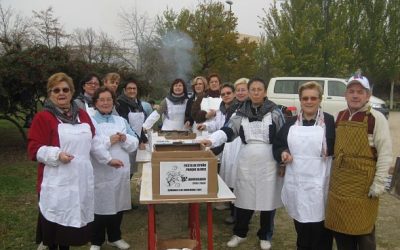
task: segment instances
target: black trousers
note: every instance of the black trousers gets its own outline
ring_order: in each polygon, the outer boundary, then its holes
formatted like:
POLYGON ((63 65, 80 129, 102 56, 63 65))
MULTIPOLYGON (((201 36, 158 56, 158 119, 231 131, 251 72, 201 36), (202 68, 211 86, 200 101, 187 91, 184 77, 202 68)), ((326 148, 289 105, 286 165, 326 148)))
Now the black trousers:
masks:
POLYGON ((95 214, 94 217, 92 236, 91 243, 93 245, 101 246, 104 242, 106 233, 107 233, 107 238, 109 242, 114 242, 121 239, 121 230, 120 228, 123 216, 123 212, 121 211, 116 214, 112 215, 101 215, 95 214))
MULTIPOLYGON (((235 218, 236 216, 236 207, 235 207, 233 202, 230 202, 230 215, 235 218)), ((229 187, 229 188, 232 192, 233 194, 234 190, 234 189, 229 187)))
MULTIPOLYGON (((235 207, 236 215, 236 221, 233 230, 233 234, 243 238, 246 237, 249 229, 249 224, 253 214, 254 210, 243 209, 241 208, 235 207)), ((271 240, 273 235, 274 223, 275 210, 269 211, 260 211, 260 228, 257 233, 260 240, 271 240)))
POLYGON ((302 223, 298 221, 294 220, 294 223, 297 234, 297 240, 296 244, 298 250, 331 250, 332 248, 333 237, 330 231, 324 227, 324 221, 312 223, 302 223))
POLYGON ((363 235, 350 235, 337 232, 332 232, 336 242, 337 248, 339 250, 376 250, 375 230, 375 226, 371 233, 363 235))

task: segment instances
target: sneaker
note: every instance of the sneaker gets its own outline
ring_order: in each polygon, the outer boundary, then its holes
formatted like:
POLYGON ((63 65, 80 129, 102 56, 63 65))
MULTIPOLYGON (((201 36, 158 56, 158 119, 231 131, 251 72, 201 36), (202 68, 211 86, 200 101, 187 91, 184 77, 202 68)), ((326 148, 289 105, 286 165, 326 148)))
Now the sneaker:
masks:
POLYGON ((227 242, 227 246, 230 247, 237 247, 240 243, 244 242, 247 238, 243 238, 235 235, 233 235, 230 240, 230 241, 227 242))
POLYGON ((230 209, 230 205, 229 207, 228 203, 224 202, 222 203, 218 203, 215 207, 215 209, 220 211, 225 210, 226 210, 230 209))
POLYGON ((225 218, 224 222, 227 224, 231 224, 230 225, 235 223, 235 218, 232 216, 228 216, 230 217, 225 218))
POLYGON ((38 246, 37 250, 46 250, 49 248, 42 243, 44 242, 41 242, 38 246))
POLYGON ((101 248, 101 246, 95 245, 91 245, 90 250, 100 250, 101 248))
POLYGON ((271 242, 267 240, 260 240, 260 247, 262 250, 266 250, 271 249, 271 242))
POLYGON ((114 242, 108 242, 109 245, 116 247, 119 249, 129 249, 130 247, 130 246, 127 242, 122 239, 119 240, 114 242))

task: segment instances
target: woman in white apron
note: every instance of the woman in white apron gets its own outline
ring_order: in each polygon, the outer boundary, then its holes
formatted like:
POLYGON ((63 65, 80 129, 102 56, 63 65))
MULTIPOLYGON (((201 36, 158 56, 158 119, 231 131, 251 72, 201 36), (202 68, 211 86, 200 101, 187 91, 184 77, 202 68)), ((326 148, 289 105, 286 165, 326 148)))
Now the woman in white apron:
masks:
POLYGON ((185 117, 186 104, 188 99, 187 94, 187 89, 185 83, 182 79, 175 79, 171 85, 169 93, 167 97, 160 103, 159 110, 155 110, 146 120, 143 126, 144 129, 148 130, 162 117, 163 124, 161 129, 167 131, 175 130, 182 131, 190 129, 190 123, 185 117))
POLYGON ((98 250, 104 242, 107 233, 108 244, 123 249, 127 249, 131 246, 121 238, 121 224, 124 210, 131 210, 131 204, 129 154, 137 149, 138 143, 138 138, 124 118, 117 116, 111 114, 115 100, 114 94, 107 88, 101 87, 94 94, 93 101, 96 108, 96 112, 92 119, 96 130, 96 134, 101 138, 101 142, 108 150, 104 153, 110 157, 116 158, 122 161, 122 166, 111 167, 100 162, 92 158, 94 173, 94 217, 92 243, 91 250, 98 250))
MULTIPOLYGON (((136 80, 132 79, 128 79, 124 85, 122 94, 117 98, 116 110, 120 116, 127 120, 133 131, 138 135, 139 139, 139 149, 145 150, 145 143, 149 142, 145 134, 142 127, 146 117, 141 101, 137 98, 138 96, 138 86, 136 80)), ((130 176, 131 178, 135 170, 137 150, 133 151, 135 152, 130 153, 130 165, 131 169, 130 176)))
POLYGON ((308 82, 301 85, 299 89, 299 97, 301 106, 301 110, 299 114, 288 121, 279 132, 273 146, 275 159, 283 165, 286 165, 282 195, 282 200, 289 215, 293 218, 295 227, 297 234, 297 249, 312 250, 327 250, 332 249, 332 237, 328 230, 324 228, 325 209, 332 158, 334 149, 335 131, 334 119, 332 115, 323 112, 320 108, 322 97, 322 87, 316 82, 308 82))
POLYGON ((283 115, 274 103, 270 101, 265 97, 266 87, 263 79, 251 79, 248 84, 250 100, 245 101, 235 114, 231 118, 226 126, 211 135, 209 139, 201 142, 206 146, 218 146, 239 136, 242 140, 243 144, 239 152, 240 157, 237 158, 237 176, 234 189, 236 197, 235 205, 236 209, 236 220, 231 240, 227 243, 228 247, 235 247, 245 240, 249 229, 249 222, 255 210, 261 211, 260 220, 260 228, 257 233, 261 249, 270 249, 273 230, 275 209, 282 206, 281 197, 282 179, 278 175, 278 167, 273 157, 272 150, 272 141, 274 140, 276 132, 281 128, 284 122, 283 115))
MULTIPOLYGON (((226 143, 222 154, 221 161, 221 168, 219 174, 224 181, 231 190, 234 191, 235 181, 236 183, 237 163, 237 158, 239 155, 239 151, 242 144, 240 137, 238 137, 230 143, 226 143)), ((233 108, 236 112, 247 99, 248 97, 248 91, 247 84, 249 80, 248 78, 240 78, 234 83, 235 95, 236 102, 233 108)), ((235 213, 236 215, 234 204, 232 201, 230 204, 230 216, 224 219, 225 223, 229 224, 233 224, 235 221, 235 213)))
POLYGON ((88 114, 71 101, 74 91, 74 85, 72 79, 64 73, 57 73, 50 77, 47 84, 48 98, 45 102, 43 111, 36 114, 33 120, 28 137, 28 152, 31 159, 39 162, 37 187, 39 199, 39 216, 36 241, 41 242, 50 249, 69 249, 69 246, 85 245, 91 238, 91 225, 94 218, 94 198, 93 169, 90 159, 90 151, 101 163, 119 164, 119 162, 103 156, 101 148, 93 139, 95 129, 88 114))
MULTIPOLYGON (((248 79, 242 78, 235 82, 235 89, 233 86, 224 84, 221 90, 222 101, 219 109, 215 117, 203 123, 198 126, 200 130, 207 129, 208 133, 212 133, 224 126, 230 118, 247 98, 248 96, 247 85, 248 79), (245 91, 245 96, 241 91, 237 99, 235 92, 237 88, 241 90, 244 89, 245 91)), ((238 136, 233 142, 223 144, 219 147, 211 149, 217 156, 221 151, 220 160, 220 165, 219 174, 224 181, 233 192, 234 183, 236 179, 236 157, 239 151, 241 144, 241 140, 238 136)), ((233 224, 235 219, 234 216, 234 206, 232 202, 226 202, 220 204, 215 207, 218 210, 230 209, 230 216, 225 219, 225 223, 229 224, 233 224)))
POLYGON ((94 93, 100 86, 100 79, 98 75, 94 73, 90 73, 86 75, 83 78, 80 83, 81 88, 81 92, 76 98, 74 101, 78 106, 80 108, 86 111, 90 116, 94 115, 95 110, 93 105, 92 98, 94 93))
POLYGON ((207 78, 208 83, 209 87, 205 93, 197 98, 193 104, 191 110, 191 115, 194 121, 199 124, 204 122, 207 120, 211 119, 216 116, 216 111, 217 111, 222 100, 220 96, 221 78, 218 74, 212 73, 207 78))

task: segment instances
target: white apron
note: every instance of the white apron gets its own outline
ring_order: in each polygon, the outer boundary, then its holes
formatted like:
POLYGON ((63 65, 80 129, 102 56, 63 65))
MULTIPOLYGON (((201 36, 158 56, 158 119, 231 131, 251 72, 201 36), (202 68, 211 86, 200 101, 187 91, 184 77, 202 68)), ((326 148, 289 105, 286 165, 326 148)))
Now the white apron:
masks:
POLYGON ((181 104, 175 104, 169 100, 167 99, 166 98, 168 116, 163 121, 162 130, 178 130, 183 131, 181 130, 186 130, 184 127, 185 114, 187 99, 181 104))
POLYGON ((79 228, 84 226, 94 220, 93 168, 90 159, 90 153, 92 138, 92 133, 89 125, 85 123, 75 125, 60 123, 58 126, 58 130, 60 146, 61 151, 67 152, 75 157, 70 163, 65 164, 61 163, 57 167, 47 166, 44 167, 43 180, 41 186, 39 206, 42 214, 47 220, 61 225, 79 228))
POLYGON ((221 166, 219 174, 224 181, 227 185, 229 187, 234 188, 236 180, 237 168, 237 160, 241 146, 242 146, 242 142, 240 136, 235 139, 230 143, 225 143, 225 144, 221 159, 221 166))
POLYGON ((243 144, 239 152, 236 184, 234 188, 234 192, 237 198, 235 202, 235 206, 245 209, 263 211, 273 210, 282 206, 281 195, 281 191, 283 182, 282 178, 278 176, 278 167, 276 162, 273 157, 272 146, 269 142, 269 125, 272 124, 271 113, 264 116, 262 121, 249 122, 248 118, 242 118, 242 124, 247 144, 243 144))
POLYGON ((85 107, 86 111, 89 115, 91 117, 95 115, 96 111, 97 110, 93 107, 89 107, 87 103, 85 101, 85 107))
POLYGON ((129 124, 135 133, 140 137, 142 129, 143 124, 145 120, 145 116, 143 112, 129 112, 128 115, 128 120, 129 124))
MULTIPOLYGON (((100 164, 94 158, 93 161, 95 186, 94 191, 95 195, 94 200, 94 213, 102 215, 110 215, 115 214, 120 211, 131 209, 130 173, 130 168, 129 153, 122 148, 118 142, 110 147, 109 151, 113 159, 118 159, 124 162, 124 166, 120 168, 115 168, 105 164, 100 164)), ((94 121, 97 135, 108 137, 118 132, 126 134, 126 127, 123 118, 114 116, 114 123, 98 123, 94 121)))
POLYGON ((292 125, 289 131, 287 139, 289 149, 293 158, 292 163, 287 165, 284 180, 284 184, 282 192, 282 200, 289 215, 294 219, 302 223, 323 221, 325 217, 325 208, 331 164, 332 158, 327 156, 325 160, 321 155, 322 146, 323 142, 324 130, 321 126, 304 126, 292 125))

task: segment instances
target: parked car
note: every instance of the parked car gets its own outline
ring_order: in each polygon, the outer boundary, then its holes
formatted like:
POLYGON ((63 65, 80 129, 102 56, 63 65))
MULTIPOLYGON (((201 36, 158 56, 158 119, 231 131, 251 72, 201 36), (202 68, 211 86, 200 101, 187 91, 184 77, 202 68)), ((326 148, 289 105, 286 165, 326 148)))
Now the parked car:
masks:
MULTIPOLYGON (((296 107, 298 111, 300 108, 300 103, 298 93, 299 86, 304 83, 310 81, 316 81, 323 87, 323 95, 321 104, 323 111, 330 113, 336 117, 339 111, 347 108, 346 101, 344 95, 346 89, 347 81, 346 79, 321 77, 275 77, 270 80, 267 91, 267 95, 270 100, 278 104, 288 107, 296 107)), ((381 112, 388 118, 389 110, 384 101, 372 95, 370 98, 371 107, 381 112)))

